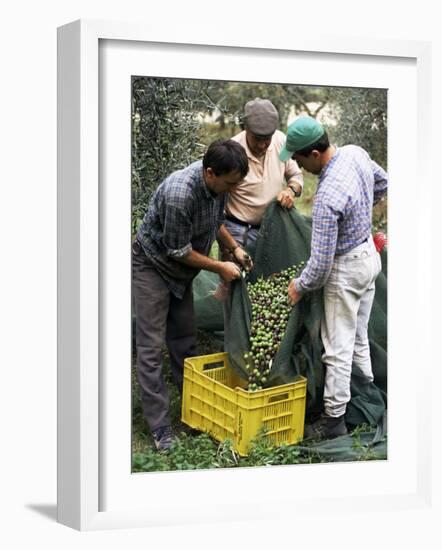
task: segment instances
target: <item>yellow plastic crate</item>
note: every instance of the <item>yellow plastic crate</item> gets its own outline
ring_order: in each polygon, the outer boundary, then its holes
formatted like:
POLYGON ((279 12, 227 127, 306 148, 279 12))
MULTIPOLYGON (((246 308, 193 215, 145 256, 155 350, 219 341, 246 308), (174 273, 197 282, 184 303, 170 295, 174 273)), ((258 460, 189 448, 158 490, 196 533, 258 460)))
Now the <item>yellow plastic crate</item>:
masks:
POLYGON ((265 430, 267 440, 272 447, 297 443, 303 439, 306 399, 306 378, 300 376, 292 383, 252 392, 244 390, 247 382, 238 377, 229 365, 227 352, 185 359, 182 410, 182 421, 193 428, 208 433, 218 441, 232 440, 234 449, 242 456, 247 456, 250 443, 262 426, 265 430))

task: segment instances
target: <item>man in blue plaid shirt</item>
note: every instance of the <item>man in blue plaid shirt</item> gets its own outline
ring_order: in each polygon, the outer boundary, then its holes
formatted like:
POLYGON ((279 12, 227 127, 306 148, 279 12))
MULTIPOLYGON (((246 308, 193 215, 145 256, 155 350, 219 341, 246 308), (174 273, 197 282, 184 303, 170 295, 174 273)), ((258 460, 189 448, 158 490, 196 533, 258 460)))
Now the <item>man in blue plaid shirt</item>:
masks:
POLYGON ((162 370, 162 349, 165 342, 169 352, 172 377, 178 388, 182 390, 184 358, 196 355, 196 333, 194 324, 192 282, 201 269, 218 273, 223 281, 229 282, 241 276, 238 264, 229 261, 223 262, 210 258, 208 254, 215 239, 232 254, 236 262, 247 269, 251 268, 250 259, 223 225, 226 197, 245 176, 248 170, 248 160, 244 147, 232 140, 219 140, 209 146, 202 161, 198 161, 183 169, 173 173, 162 182, 154 193, 133 246, 133 284, 136 318, 137 370, 140 386, 143 411, 158 450, 168 450, 174 441, 169 410, 169 397, 162 370))
POLYGON ((291 157, 304 169, 319 176, 312 212, 312 238, 310 259, 299 277, 291 282, 288 289, 289 299, 294 306, 305 293, 320 288, 324 288, 324 317, 321 324, 321 335, 324 346, 323 362, 325 366, 324 412, 319 420, 305 427, 305 437, 316 435, 328 438, 346 434, 347 430, 344 418, 346 406, 350 399, 350 384, 352 364, 359 368, 369 382, 373 381, 368 338, 368 323, 375 293, 375 281, 381 269, 380 256, 375 248, 371 234, 372 207, 387 191, 387 174, 362 148, 352 145, 337 147, 330 145, 327 134, 321 124, 311 117, 301 117, 289 126, 285 146, 280 155, 282 161, 291 157))

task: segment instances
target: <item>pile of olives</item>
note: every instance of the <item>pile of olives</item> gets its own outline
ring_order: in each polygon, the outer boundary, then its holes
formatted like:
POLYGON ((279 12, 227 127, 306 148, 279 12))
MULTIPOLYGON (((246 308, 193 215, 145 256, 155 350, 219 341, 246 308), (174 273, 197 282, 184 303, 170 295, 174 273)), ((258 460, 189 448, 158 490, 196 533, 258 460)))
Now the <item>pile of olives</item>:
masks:
POLYGON ((252 391, 261 390, 267 381, 272 365, 273 359, 277 352, 285 333, 287 323, 292 307, 289 303, 287 290, 291 280, 299 275, 305 264, 304 260, 298 264, 279 273, 273 274, 266 279, 260 278, 254 283, 247 283, 247 289, 252 305, 252 316, 251 327, 250 350, 243 355, 248 378, 247 390, 252 391))

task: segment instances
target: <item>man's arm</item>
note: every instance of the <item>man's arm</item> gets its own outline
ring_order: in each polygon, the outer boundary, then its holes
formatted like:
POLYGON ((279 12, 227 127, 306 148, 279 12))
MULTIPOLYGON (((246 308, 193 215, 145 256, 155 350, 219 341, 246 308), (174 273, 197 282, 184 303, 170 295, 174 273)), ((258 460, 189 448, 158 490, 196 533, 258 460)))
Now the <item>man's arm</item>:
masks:
POLYGON ((227 229, 223 223, 218 230, 217 239, 222 248, 227 249, 240 264, 248 271, 254 266, 250 258, 250 257, 244 249, 238 244, 230 233, 227 229))
POLYGON ((219 274, 224 281, 229 282, 240 277, 240 271, 237 265, 232 262, 224 262, 215 260, 192 249, 189 253, 184 256, 174 258, 175 260, 193 268, 202 269, 219 274))
POLYGON ((375 161, 371 160, 374 178, 374 189, 373 204, 375 204, 386 194, 388 186, 388 176, 384 169, 378 165, 375 161))
POLYGON ((302 172, 295 161, 291 159, 285 163, 285 170, 284 174, 287 184, 287 188, 283 190, 278 194, 277 199, 278 203, 283 207, 289 209, 293 207, 295 199, 301 195, 303 186, 303 177, 302 172))
POLYGON ((288 188, 293 190, 296 194, 295 196, 300 196, 302 192, 304 180, 303 179, 303 174, 296 161, 290 159, 285 162, 285 171, 284 173, 288 188))
POLYGON ((339 214, 329 206, 321 204, 316 204, 313 211, 312 233, 311 256, 305 268, 302 272, 299 278, 295 279, 295 284, 296 292, 300 294, 321 288, 326 282, 330 273, 335 255, 338 232, 338 220, 339 214))
POLYGON ((217 236, 217 240, 221 246, 223 248, 228 250, 232 253, 239 246, 233 237, 227 229, 224 224, 221 224, 218 231, 217 236))

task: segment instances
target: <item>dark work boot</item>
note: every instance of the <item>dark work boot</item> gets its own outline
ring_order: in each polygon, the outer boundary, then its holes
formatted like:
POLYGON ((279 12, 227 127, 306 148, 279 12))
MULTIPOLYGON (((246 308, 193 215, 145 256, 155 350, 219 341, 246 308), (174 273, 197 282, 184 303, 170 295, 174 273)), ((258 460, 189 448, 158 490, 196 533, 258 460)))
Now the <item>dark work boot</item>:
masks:
POLYGON ((311 424, 306 424, 304 431, 304 438, 309 438, 313 437, 316 439, 330 439, 338 436, 345 435, 348 433, 344 419, 344 415, 337 417, 333 417, 322 414, 318 420, 311 424))
POLYGON ((152 431, 152 434, 156 449, 159 451, 166 451, 170 449, 176 439, 176 437, 172 430, 171 426, 165 426, 152 431))

